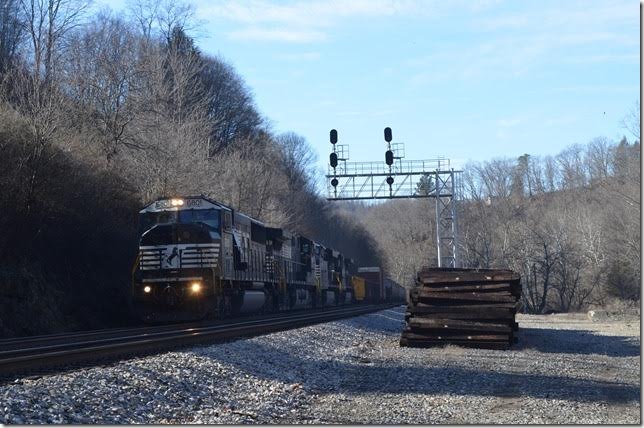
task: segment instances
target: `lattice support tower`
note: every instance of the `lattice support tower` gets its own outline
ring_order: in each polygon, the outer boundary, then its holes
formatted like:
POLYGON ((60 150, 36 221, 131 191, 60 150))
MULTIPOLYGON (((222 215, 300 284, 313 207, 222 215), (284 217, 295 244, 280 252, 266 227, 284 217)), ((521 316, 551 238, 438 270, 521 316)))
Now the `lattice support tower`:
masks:
POLYGON ((438 267, 458 267, 457 222, 457 205, 459 190, 456 182, 460 176, 454 171, 444 174, 437 172, 435 174, 435 205, 436 227, 437 249, 438 267))

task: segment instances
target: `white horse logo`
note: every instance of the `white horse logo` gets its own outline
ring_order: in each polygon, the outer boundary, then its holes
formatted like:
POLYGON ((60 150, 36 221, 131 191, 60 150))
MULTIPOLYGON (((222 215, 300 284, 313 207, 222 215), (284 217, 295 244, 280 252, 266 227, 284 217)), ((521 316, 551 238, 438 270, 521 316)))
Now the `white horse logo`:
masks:
POLYGON ((164 268, 179 268, 179 260, 180 260, 178 248, 174 246, 172 249, 168 248, 164 254, 163 259, 164 268))

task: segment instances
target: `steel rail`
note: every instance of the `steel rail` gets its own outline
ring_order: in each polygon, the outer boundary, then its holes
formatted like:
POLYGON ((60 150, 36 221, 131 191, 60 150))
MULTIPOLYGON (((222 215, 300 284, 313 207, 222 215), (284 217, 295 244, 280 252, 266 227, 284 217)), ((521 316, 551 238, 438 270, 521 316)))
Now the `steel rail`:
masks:
POLYGON ((179 332, 193 332, 206 331, 210 329, 221 329, 231 326, 236 327, 246 325, 260 325, 267 320, 272 321, 283 319, 290 319, 298 315, 309 315, 313 314, 320 315, 345 311, 346 307, 335 307, 322 309, 314 312, 308 311, 301 311, 297 313, 277 313, 272 316, 267 316, 259 318, 244 318, 231 321, 225 320, 219 322, 195 324, 182 324, 167 325, 160 328, 151 327, 147 328, 143 327, 130 329, 119 329, 114 331, 96 332, 89 331, 82 334, 63 335, 56 337, 51 341, 47 341, 48 336, 40 336, 37 341, 31 340, 26 340, 22 343, 18 342, 14 344, 14 349, 5 349, 0 342, 0 362, 3 358, 23 354, 28 354, 66 348, 82 347, 87 345, 132 340, 139 338, 151 338, 179 332))
POLYGON ((224 319, 194 321, 130 327, 108 328, 95 330, 79 331, 32 336, 0 339, 0 352, 13 349, 21 349, 29 347, 30 344, 37 345, 41 343, 46 344, 51 344, 57 342, 66 343, 75 338, 96 339, 123 336, 127 334, 148 333, 175 330, 182 328, 198 328, 219 325, 229 324, 238 322, 259 320, 266 319, 274 319, 281 316, 288 316, 308 312, 322 313, 337 309, 337 307, 324 307, 316 309, 306 308, 287 311, 280 311, 268 314, 252 315, 238 315, 224 319))
POLYGON ((124 336, 72 341, 64 343, 42 345, 0 352, 0 375, 7 375, 35 369, 42 369, 82 362, 87 362, 150 351, 157 351, 174 347, 258 335, 279 330, 283 330, 360 315, 396 306, 392 304, 343 307, 331 310, 283 315, 262 319, 240 321, 199 327, 181 328, 165 331, 145 332, 130 334, 124 336))

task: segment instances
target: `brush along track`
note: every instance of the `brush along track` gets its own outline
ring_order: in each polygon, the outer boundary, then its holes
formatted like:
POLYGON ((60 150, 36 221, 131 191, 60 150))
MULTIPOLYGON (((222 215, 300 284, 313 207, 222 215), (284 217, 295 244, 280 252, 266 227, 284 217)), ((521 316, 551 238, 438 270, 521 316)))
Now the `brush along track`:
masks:
POLYGON ((474 269, 426 268, 419 272, 417 280, 419 286, 411 291, 406 319, 407 325, 401 336, 400 345, 422 347, 449 343, 462 346, 499 349, 508 349, 516 340, 515 332, 519 329, 515 319, 521 293, 520 276, 511 270, 495 269, 474 269))
POLYGON ((174 347, 257 335, 366 314, 395 306, 392 303, 381 305, 364 305, 285 314, 281 313, 271 316, 205 324, 194 323, 143 328, 104 330, 18 339, 8 339, 0 342, 0 377, 30 370, 40 370, 69 365, 128 356, 133 354, 164 350, 174 347))

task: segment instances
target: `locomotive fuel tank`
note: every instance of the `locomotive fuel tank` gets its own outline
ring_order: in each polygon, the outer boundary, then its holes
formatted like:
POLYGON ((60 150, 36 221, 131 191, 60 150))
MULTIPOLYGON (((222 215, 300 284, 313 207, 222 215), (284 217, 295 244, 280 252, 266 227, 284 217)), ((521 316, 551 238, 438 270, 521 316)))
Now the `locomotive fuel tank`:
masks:
POLYGON ((251 313, 258 312, 264 305, 266 301, 266 297, 264 292, 260 291, 246 290, 243 296, 243 300, 239 310, 240 313, 251 313))

